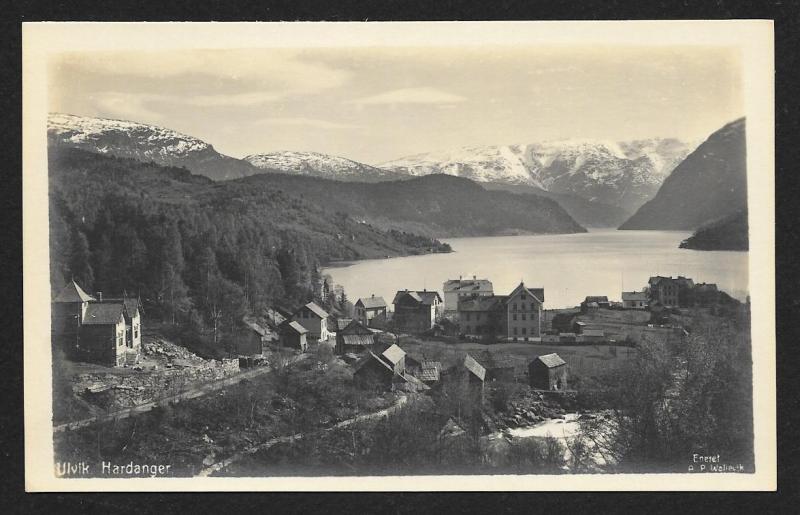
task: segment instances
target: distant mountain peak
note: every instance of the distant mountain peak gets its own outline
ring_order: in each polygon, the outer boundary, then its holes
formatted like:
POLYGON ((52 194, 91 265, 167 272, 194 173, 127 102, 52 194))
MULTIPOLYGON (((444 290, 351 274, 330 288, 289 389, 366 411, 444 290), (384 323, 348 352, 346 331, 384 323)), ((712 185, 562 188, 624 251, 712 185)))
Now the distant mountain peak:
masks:
POLYGON ((50 145, 78 148, 97 153, 135 159, 141 161, 152 161, 161 165, 184 167, 195 173, 217 180, 242 177, 258 172, 253 167, 243 161, 218 153, 213 146, 197 138, 169 129, 158 126, 135 122, 105 118, 90 117, 59 113, 51 113, 48 117, 48 141, 50 145))
POLYGON ((288 174, 311 176, 344 181, 355 181, 372 182, 397 178, 402 178, 402 174, 385 170, 343 157, 310 151, 274 151, 245 156, 244 160, 256 168, 263 170, 288 174))
POLYGON ((689 153, 694 147, 675 138, 650 138, 623 142, 589 139, 554 140, 528 144, 473 146, 462 147, 451 151, 440 151, 413 155, 379 164, 380 168, 416 176, 442 173, 464 177, 480 183, 506 184, 531 186, 555 193, 572 194, 591 200, 619 206, 629 211, 633 211, 655 194, 662 181, 689 153))

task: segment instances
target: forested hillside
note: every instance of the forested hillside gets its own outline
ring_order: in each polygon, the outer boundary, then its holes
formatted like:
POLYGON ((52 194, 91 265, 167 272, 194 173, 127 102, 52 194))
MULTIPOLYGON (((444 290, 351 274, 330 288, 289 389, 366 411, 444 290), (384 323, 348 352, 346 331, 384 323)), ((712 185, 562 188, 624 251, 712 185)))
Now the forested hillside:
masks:
POLYGON ((748 210, 743 210, 719 221, 700 228, 689 238, 681 243, 679 247, 696 250, 722 250, 745 251, 749 249, 748 218, 748 210))
POLYGON ((229 182, 230 187, 255 194, 276 189, 293 192, 314 205, 323 206, 328 210, 345 212, 364 223, 387 229, 403 230, 437 237, 484 236, 514 233, 566 233, 585 232, 584 228, 579 224, 554 200, 531 194, 514 194, 503 191, 488 191, 468 179, 438 174, 403 180, 374 183, 351 183, 282 174, 260 174, 229 182))
POLYGON ((193 329, 198 336, 214 323, 224 331, 232 331, 243 315, 276 302, 291 306, 310 300, 319 281, 318 266, 332 260, 384 257, 449 250, 448 246, 426 237, 380 230, 356 221, 345 213, 321 207, 276 188, 248 188, 236 183, 217 183, 183 169, 94 154, 75 149, 59 149, 50 151, 50 250, 52 289, 57 290, 72 277, 88 290, 141 295, 149 315, 159 315, 193 329))

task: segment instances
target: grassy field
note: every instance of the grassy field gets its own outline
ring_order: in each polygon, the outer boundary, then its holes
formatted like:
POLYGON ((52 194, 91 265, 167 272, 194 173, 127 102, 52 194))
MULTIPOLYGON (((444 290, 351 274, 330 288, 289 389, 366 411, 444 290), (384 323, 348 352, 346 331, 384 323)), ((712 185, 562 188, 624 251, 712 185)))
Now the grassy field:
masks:
POLYGON ((502 343, 490 345, 472 342, 451 344, 438 341, 420 340, 412 338, 403 338, 399 344, 405 351, 415 356, 442 362, 444 367, 454 364, 468 352, 477 358, 483 353, 506 357, 514 361, 516 373, 519 380, 523 380, 529 363, 538 356, 555 352, 568 364, 571 376, 586 378, 598 375, 633 357, 637 351, 633 348, 604 345, 585 345, 575 346, 522 343, 502 343))

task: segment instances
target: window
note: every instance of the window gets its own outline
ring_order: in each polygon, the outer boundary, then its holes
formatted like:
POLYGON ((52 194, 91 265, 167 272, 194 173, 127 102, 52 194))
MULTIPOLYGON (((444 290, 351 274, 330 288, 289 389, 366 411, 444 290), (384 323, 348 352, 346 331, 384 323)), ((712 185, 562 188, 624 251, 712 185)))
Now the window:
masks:
POLYGON ((512 317, 515 322, 517 319, 517 315, 515 314, 513 314, 512 317))
POLYGON ((521 320, 524 321, 526 320, 526 316, 524 312, 521 316, 521 320))
POLYGON ((465 332, 468 333, 472 332, 471 331, 471 327, 468 325, 467 324, 465 332))
POLYGON ((519 328, 515 327, 513 329, 513 334, 516 335, 518 334, 518 329, 519 328))
POLYGON ((512 305, 512 310, 516 311, 517 309, 517 305, 518 304, 514 303, 512 305))
POLYGON ((522 303, 521 306, 521 310, 524 311, 525 311, 526 307, 525 308, 525 303, 522 303))
POLYGON ((522 329, 522 331, 521 329, 523 335, 526 335, 527 334, 527 330, 524 326, 522 329))
POLYGON ((469 321, 471 320, 471 316, 470 313, 467 313, 466 316, 466 320, 469 321))

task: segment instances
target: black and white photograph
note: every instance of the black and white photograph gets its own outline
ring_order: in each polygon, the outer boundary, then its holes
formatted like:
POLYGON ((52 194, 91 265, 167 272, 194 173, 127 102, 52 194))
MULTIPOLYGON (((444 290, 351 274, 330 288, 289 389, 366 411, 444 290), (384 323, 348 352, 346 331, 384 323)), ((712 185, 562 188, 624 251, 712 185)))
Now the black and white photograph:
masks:
POLYGON ((590 489, 774 489, 775 483, 772 26, 768 21, 711 22, 114 24, 110 23, 26 24, 24 33, 26 454, 29 490, 115 490, 590 489))

